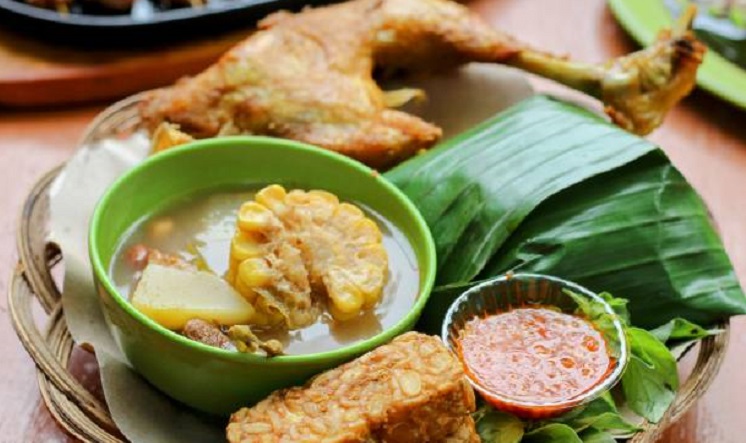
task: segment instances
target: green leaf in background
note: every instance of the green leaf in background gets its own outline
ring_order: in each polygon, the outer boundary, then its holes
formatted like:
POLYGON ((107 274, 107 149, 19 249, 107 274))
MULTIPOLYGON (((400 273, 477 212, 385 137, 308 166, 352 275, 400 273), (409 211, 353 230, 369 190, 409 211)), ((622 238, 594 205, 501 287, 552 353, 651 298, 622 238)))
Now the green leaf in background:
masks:
POLYGON ((722 317, 746 313, 746 301, 721 242, 711 226, 707 211, 689 184, 661 153, 654 152, 632 163, 588 180, 552 197, 535 210, 494 256, 480 276, 485 277, 501 274, 509 270, 553 274, 578 283, 596 291, 606 290, 628 300, 632 323, 647 328, 659 326, 677 316, 708 326, 722 317))
POLYGON ((521 420, 514 416, 494 409, 488 406, 483 406, 475 415, 477 431, 483 443, 520 443, 524 435, 524 424, 521 420))
POLYGON ((603 431, 613 431, 623 434, 629 434, 639 431, 638 427, 630 423, 620 415, 610 394, 607 392, 584 407, 577 408, 565 415, 550 421, 568 425, 578 433, 589 428, 593 428, 603 431))
POLYGON ((634 328, 629 328, 627 332, 631 356, 621 382, 627 406, 633 411, 653 423, 658 423, 673 401, 679 385, 679 381, 676 361, 666 346, 651 333, 642 329, 634 328))
POLYGON ((722 331, 716 330, 708 330, 681 318, 676 318, 661 326, 649 332, 663 343, 667 343, 668 341, 677 342, 696 340, 712 335, 715 335, 722 331))
POLYGON ((607 431, 617 431, 623 433, 634 433, 640 430, 640 428, 626 421, 619 413, 613 412, 607 412, 595 416, 580 420, 578 423, 579 427, 578 432, 590 428, 592 428, 606 432, 607 431))
POLYGON ((551 423, 526 433, 524 438, 521 442, 525 443, 583 443, 577 433, 568 425, 556 423, 551 423))
POLYGON ((579 436, 583 443, 616 443, 615 438, 609 433, 592 428, 579 432, 579 436))
POLYGON ((584 406, 581 406, 573 409, 567 413, 551 421, 567 424, 577 430, 582 428, 573 424, 575 420, 578 420, 596 416, 608 412, 618 412, 614 400, 609 392, 607 392, 602 394, 596 399, 584 406))
POLYGON ((630 162, 655 149, 651 143, 603 122, 599 117, 584 109, 537 95, 523 102, 432 150, 407 162, 388 172, 386 176, 413 200, 429 225, 436 241, 439 264, 438 283, 468 282, 473 279, 502 244, 530 213, 545 199, 577 183, 630 162))

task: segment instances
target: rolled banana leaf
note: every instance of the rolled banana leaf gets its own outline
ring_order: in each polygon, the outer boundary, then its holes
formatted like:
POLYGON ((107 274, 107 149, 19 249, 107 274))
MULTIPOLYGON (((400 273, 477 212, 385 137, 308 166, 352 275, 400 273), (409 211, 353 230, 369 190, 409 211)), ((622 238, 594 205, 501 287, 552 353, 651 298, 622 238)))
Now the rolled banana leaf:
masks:
POLYGON ((587 110, 539 95, 521 103, 430 152, 400 165, 386 175, 416 203, 433 232, 438 252, 438 286, 425 311, 420 329, 437 333, 446 308, 457 295, 476 282, 511 270, 552 274, 577 282, 596 291, 609 291, 615 296, 629 299, 633 324, 647 328, 657 326, 679 316, 706 326, 723 317, 746 313, 746 300, 701 199, 660 150, 647 141, 616 128, 587 110))

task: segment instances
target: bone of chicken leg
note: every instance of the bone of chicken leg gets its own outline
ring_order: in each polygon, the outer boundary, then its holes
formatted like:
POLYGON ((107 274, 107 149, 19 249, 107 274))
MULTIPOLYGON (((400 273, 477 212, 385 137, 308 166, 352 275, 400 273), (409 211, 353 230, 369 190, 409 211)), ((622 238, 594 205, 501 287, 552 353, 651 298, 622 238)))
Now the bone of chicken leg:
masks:
POLYGON ((521 50, 505 63, 554 80, 593 96, 603 101, 606 112, 616 124, 629 131, 642 135, 650 133, 660 125, 669 110, 690 93, 696 82, 696 73, 706 50, 705 46, 695 38, 691 30, 692 22, 696 14, 696 6, 690 5, 681 17, 674 29, 661 31, 656 42, 648 48, 596 65, 574 62, 532 50, 521 50))
POLYGON ((391 108, 419 95, 415 90, 382 92, 373 77, 373 71, 419 73, 441 70, 474 61, 509 64, 556 80, 602 99, 611 118, 626 129, 643 134, 659 125, 665 113, 693 87, 695 74, 704 50, 686 27, 671 33, 664 33, 653 47, 600 65, 578 63, 536 51, 495 30, 463 6, 448 0, 353 0, 342 4, 312 9, 296 14, 280 11, 260 22, 258 31, 224 55, 215 65, 193 78, 182 80, 172 87, 152 92, 141 106, 141 116, 151 131, 163 123, 175 124, 183 133, 199 138, 230 134, 260 134, 293 139, 331 149, 383 170, 435 144, 441 136, 441 129, 412 115, 391 108))

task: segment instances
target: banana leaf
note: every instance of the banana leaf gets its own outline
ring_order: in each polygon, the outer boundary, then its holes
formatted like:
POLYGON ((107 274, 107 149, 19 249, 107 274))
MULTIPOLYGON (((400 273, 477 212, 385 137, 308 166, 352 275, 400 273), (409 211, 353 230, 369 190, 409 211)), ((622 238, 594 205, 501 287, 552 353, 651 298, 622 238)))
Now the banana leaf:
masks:
POLYGON ((644 140, 602 122, 599 117, 581 108, 558 102, 541 95, 527 100, 423 155, 417 157, 388 172, 387 176, 415 202, 430 227, 436 241, 438 261, 438 284, 467 282, 476 277, 490 258, 531 211, 541 202, 560 191, 600 173, 612 170, 654 150, 655 146, 644 140))
POLYGON ((606 291, 628 300, 633 325, 653 328, 678 316, 705 325, 727 316, 746 313, 746 301, 722 245, 697 194, 659 149, 645 140, 622 131, 584 109, 539 95, 514 107, 457 138, 389 172, 386 176, 401 188, 421 210, 433 233, 439 256, 438 283, 423 316, 420 328, 432 332, 438 331, 443 314, 452 300, 473 282, 514 270, 550 273, 577 282, 599 292, 606 291))
POLYGON ((493 257, 482 273, 483 278, 513 270, 556 274, 597 291, 607 290, 629 300, 630 315, 636 325, 648 328, 657 326, 677 317, 682 317, 699 324, 711 324, 724 315, 744 313, 744 298, 730 263, 716 234, 710 225, 707 210, 689 184, 660 152, 655 152, 628 165, 584 182, 549 200, 535 211, 493 257))

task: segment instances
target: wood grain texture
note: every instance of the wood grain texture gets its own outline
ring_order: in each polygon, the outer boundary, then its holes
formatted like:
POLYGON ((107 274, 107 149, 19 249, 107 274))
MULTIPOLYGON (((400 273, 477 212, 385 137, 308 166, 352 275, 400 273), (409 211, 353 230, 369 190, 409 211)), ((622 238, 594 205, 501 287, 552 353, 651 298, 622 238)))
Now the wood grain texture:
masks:
POLYGON ((25 107, 90 102, 119 97, 139 91, 170 84, 182 76, 199 72, 213 62, 224 52, 244 36, 246 31, 220 35, 197 42, 191 42, 129 50, 80 50, 70 47, 46 44, 9 31, 0 31, 0 105, 25 107))
MULTIPOLYGON (((709 205, 742 284, 746 282, 746 207, 741 198, 746 187, 746 113, 697 91, 672 113, 663 126, 650 137, 662 146, 709 205)), ((14 237, 17 213, 29 187, 43 173, 69 156, 85 126, 101 108, 90 107, 48 112, 0 112, 0 210, 0 285, 7 289, 8 279, 15 262, 14 237)), ((591 61, 601 61, 637 48, 615 22, 602 0, 575 0, 571 2, 552 0, 477 0, 471 5, 496 26, 537 47, 591 61)), ((746 432, 743 411, 746 407, 746 377, 743 372, 746 362, 746 318, 734 319, 730 348, 722 369, 710 390, 684 419, 669 430, 661 441, 665 443, 741 443, 746 432)), ((55 424, 40 401, 32 363, 18 343, 7 318, 6 301, 2 297, 0 304, 0 351, 3 356, 0 374, 0 442, 65 442, 69 440, 55 424)), ((566 92, 544 82, 536 82, 543 88, 566 92)))

